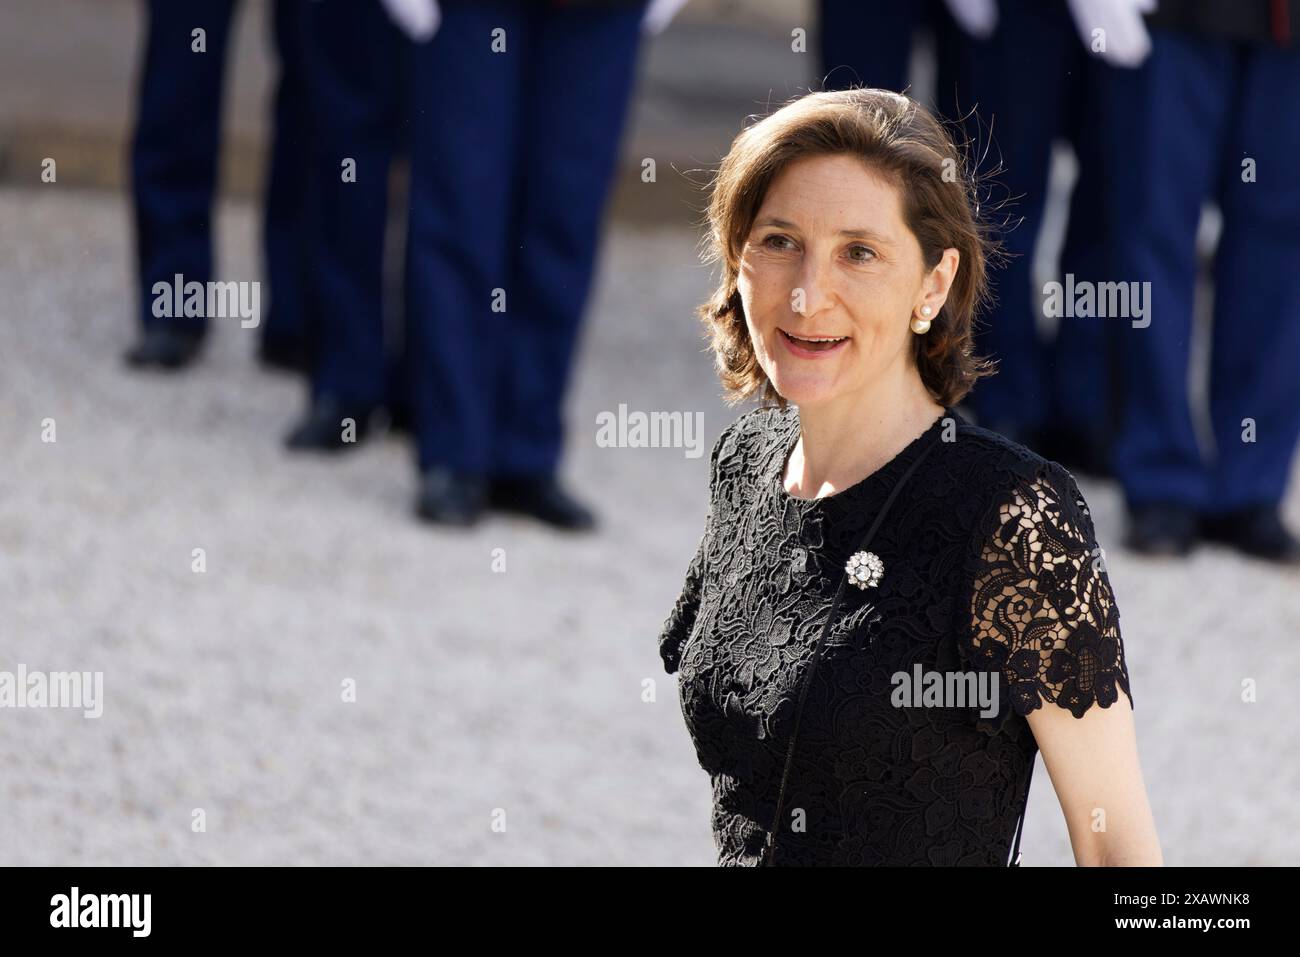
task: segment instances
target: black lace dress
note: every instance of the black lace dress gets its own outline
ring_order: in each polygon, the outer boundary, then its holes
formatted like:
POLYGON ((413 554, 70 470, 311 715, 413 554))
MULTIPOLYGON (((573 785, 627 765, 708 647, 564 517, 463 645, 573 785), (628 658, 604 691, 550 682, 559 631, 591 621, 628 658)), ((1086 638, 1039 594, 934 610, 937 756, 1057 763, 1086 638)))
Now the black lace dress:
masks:
POLYGON ((1069 472, 998 434, 972 426, 951 408, 891 461, 861 482, 828 498, 802 501, 785 492, 782 473, 800 432, 794 407, 751 410, 727 428, 712 450, 711 506, 683 590, 661 633, 659 649, 667 673, 679 673, 680 704, 701 765, 712 780, 714 842, 722 865, 1006 865, 1037 747, 1025 717, 1039 706, 1065 707, 1076 716, 1131 698, 1116 605, 1086 504, 1069 472), (894 674, 915 675, 918 664, 924 672, 986 672, 998 689, 996 717, 983 717, 981 707, 893 706, 894 674), (845 566, 901 475, 917 464, 868 545, 884 566, 873 588, 847 587, 819 654, 814 655, 845 566), (780 803, 781 812, 769 853, 764 849, 780 803))

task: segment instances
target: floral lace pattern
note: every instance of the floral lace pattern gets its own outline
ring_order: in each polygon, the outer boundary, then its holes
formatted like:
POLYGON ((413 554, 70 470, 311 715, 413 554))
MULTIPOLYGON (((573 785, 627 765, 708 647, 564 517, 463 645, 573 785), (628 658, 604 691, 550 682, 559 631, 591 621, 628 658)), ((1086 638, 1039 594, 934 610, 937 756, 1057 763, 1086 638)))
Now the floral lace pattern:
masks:
POLYGON ((781 474, 799 432, 796 408, 751 410, 726 429, 712 450, 709 512, 680 594, 658 639, 665 671, 678 674, 683 717, 713 791, 712 827, 721 865, 758 866, 774 818, 787 754, 793 758, 772 859, 775 864, 912 865, 1004 865, 1037 746, 1024 716, 1049 702, 1082 717, 1093 704, 1109 707, 1128 686, 1116 606, 1083 499, 1069 472, 995 433, 970 426, 951 409, 893 459, 861 482, 828 498, 801 501, 785 493, 781 474), (984 718, 977 703, 961 707, 895 706, 896 677, 918 669, 986 673, 998 690, 996 714, 984 718), (876 588, 846 588, 815 667, 814 654, 845 566, 899 477, 932 441, 934 446, 891 507, 868 547, 883 560, 884 571, 876 588))
POLYGON ((1079 718, 1095 703, 1105 708, 1117 701, 1119 686, 1131 697, 1118 624, 1118 612, 1086 505, 1070 480, 1055 484, 1041 477, 1017 484, 1009 501, 997 506, 997 531, 984 543, 972 601, 973 626, 966 651, 971 661, 999 669, 1008 681, 1011 705, 1018 714, 1026 715, 1050 701, 1067 708, 1079 718))

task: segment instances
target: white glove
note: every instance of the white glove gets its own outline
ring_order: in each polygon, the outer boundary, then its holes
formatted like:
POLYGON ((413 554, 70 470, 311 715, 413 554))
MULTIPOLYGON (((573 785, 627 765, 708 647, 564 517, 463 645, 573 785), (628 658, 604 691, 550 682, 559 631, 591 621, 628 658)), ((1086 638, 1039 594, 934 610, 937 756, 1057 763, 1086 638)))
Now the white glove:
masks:
POLYGON ((641 23, 642 33, 653 35, 661 33, 688 0, 651 0, 641 23))
MULTIPOLYGON (((412 40, 419 42, 427 41, 436 33, 441 21, 441 15, 437 0, 380 0, 391 18, 412 40)), ((663 31, 688 0, 651 0, 642 21, 642 31, 651 34, 657 34, 663 31)))
POLYGON ((441 14, 437 0, 380 0, 390 17, 408 37, 417 42, 428 41, 437 31, 441 22, 441 14))
POLYGON ((1086 48, 1114 66, 1133 68, 1139 66, 1151 52, 1151 39, 1141 15, 1154 12, 1157 0, 1068 0, 1071 12, 1086 48), (1099 29, 1103 32, 1105 50, 1095 50, 1093 32, 1099 29))
POLYGON ((998 19, 998 9, 996 0, 946 0, 946 4, 952 17, 967 34, 979 40, 987 40, 994 32, 998 19))

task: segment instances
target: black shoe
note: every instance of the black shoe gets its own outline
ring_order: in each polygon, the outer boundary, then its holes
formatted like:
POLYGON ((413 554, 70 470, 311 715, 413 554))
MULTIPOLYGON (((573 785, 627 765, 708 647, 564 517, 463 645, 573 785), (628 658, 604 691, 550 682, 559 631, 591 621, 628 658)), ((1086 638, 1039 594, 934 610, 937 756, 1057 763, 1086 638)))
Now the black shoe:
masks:
POLYGON ((257 356, 259 361, 263 366, 273 370, 297 373, 305 373, 309 371, 310 365, 307 348, 301 340, 293 339, 268 338, 263 337, 259 344, 257 356))
POLYGON ((539 477, 497 477, 490 480, 488 497, 490 506, 505 511, 528 515, 556 528, 574 531, 594 529, 596 523, 594 514, 565 491, 553 476, 539 477))
POLYGON ((1172 503, 1155 503, 1130 509, 1128 532, 1126 542, 1127 547, 1136 552, 1148 555, 1178 557, 1184 556, 1191 551, 1195 543, 1197 532, 1197 517, 1195 511, 1185 506, 1172 503))
POLYGON ((424 520, 442 524, 465 527, 475 524, 483 513, 487 496, 487 484, 483 477, 454 472, 447 468, 437 467, 428 470, 422 474, 417 503, 417 514, 424 520))
POLYGON ((1218 514, 1201 516, 1201 535, 1205 540, 1230 546, 1255 557, 1285 564, 1300 563, 1300 543, 1283 524, 1277 507, 1272 505, 1260 505, 1218 514))
POLYGON ((341 451, 355 447, 367 436, 373 408, 365 405, 343 403, 330 398, 321 398, 312 403, 305 418, 286 436, 285 443, 288 448, 294 450, 329 451, 341 451))
POLYGON ((140 340, 123 356, 128 365, 137 368, 157 368, 169 370, 177 370, 189 365, 198 355, 204 336, 204 332, 164 325, 156 325, 145 330, 140 340))

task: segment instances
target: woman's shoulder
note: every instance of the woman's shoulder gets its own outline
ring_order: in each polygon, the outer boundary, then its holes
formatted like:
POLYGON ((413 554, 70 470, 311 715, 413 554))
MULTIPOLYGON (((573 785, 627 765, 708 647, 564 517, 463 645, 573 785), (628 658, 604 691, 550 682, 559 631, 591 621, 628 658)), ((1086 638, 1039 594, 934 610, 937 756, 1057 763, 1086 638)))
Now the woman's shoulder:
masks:
POLYGON ((998 432, 971 423, 959 416, 949 439, 945 437, 951 447, 948 459, 960 469, 969 490, 993 494, 1000 493, 1026 482, 1049 482, 1053 484, 1073 484, 1073 477, 1063 465, 998 432))
MULTIPOLYGON (((977 504, 980 511, 992 510, 1008 501, 1033 495, 1036 501, 1054 500, 1086 511, 1086 504, 1071 473, 1061 464, 996 431, 973 424, 958 411, 950 408, 951 417, 939 423, 938 437, 947 454, 932 456, 931 468, 942 470, 942 477, 959 491, 961 500, 977 504)), ((711 454, 711 469, 714 482, 751 474, 772 463, 772 456, 783 454, 798 427, 798 407, 760 406, 746 411, 726 426, 715 442, 711 454)))
POLYGON ((961 509, 972 515, 978 528, 987 531, 1011 514, 1017 514, 1036 525, 1053 524, 1067 530, 1071 536, 1089 540, 1095 535, 1088 504, 1074 476, 1065 466, 995 431, 969 423, 959 417, 955 428, 945 437, 949 445, 948 454, 941 457, 948 482, 959 490, 961 509))
POLYGON ((999 433, 963 421, 957 428, 950 455, 953 481, 961 486, 975 518, 976 540, 996 537, 1005 540, 1011 533, 1013 526, 1035 528, 1062 546, 1072 549, 1093 550, 1097 547, 1096 533, 1090 508, 1074 476, 1066 467, 999 433))

